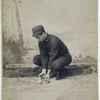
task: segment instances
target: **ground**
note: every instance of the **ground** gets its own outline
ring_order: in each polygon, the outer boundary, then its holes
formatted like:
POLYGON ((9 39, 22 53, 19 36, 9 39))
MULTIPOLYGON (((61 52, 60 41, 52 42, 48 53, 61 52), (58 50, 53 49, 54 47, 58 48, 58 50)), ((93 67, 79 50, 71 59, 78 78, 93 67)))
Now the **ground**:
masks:
POLYGON ((5 77, 3 78, 4 82, 3 95, 3 100, 98 100, 97 79, 97 73, 91 73, 93 74, 79 75, 66 77, 65 79, 59 80, 51 79, 51 83, 46 84, 48 83, 38 84, 37 82, 37 78, 35 77, 5 77))

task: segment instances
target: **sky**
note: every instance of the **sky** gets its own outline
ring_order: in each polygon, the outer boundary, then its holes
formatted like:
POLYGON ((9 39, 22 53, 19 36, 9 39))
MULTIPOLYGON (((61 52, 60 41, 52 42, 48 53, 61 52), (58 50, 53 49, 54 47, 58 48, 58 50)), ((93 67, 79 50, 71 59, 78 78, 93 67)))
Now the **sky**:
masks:
POLYGON ((66 45, 67 47, 68 45, 69 50, 73 56, 76 56, 80 54, 81 53, 86 56, 89 55, 96 57, 97 57, 97 0, 17 0, 18 7, 19 11, 22 30, 24 38, 25 46, 30 46, 28 47, 36 48, 37 44, 37 40, 36 39, 32 37, 32 27, 34 27, 36 25, 42 24, 47 32, 55 35, 62 39, 66 45))

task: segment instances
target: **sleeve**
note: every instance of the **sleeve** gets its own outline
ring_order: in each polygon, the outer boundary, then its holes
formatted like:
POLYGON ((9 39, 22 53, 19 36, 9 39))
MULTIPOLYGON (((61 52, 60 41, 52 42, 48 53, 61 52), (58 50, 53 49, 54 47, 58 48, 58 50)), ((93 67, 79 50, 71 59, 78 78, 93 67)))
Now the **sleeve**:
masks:
POLYGON ((39 45, 40 54, 42 66, 43 69, 47 67, 48 65, 48 56, 43 44, 39 42, 38 46, 39 45))
POLYGON ((54 41, 52 44, 50 52, 49 60, 48 65, 48 69, 51 69, 51 66, 55 58, 57 57, 59 49, 59 43, 58 45, 57 41, 54 41))

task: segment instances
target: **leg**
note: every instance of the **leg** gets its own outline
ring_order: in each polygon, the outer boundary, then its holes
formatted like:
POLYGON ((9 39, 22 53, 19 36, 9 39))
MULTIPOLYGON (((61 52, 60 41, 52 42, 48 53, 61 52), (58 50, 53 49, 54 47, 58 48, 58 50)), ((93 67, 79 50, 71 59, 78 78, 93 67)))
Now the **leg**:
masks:
POLYGON ((70 57, 66 56, 63 56, 57 59, 53 62, 52 67, 53 73, 57 74, 56 75, 56 79, 60 79, 59 78, 63 72, 64 70, 64 66, 69 65, 70 64, 72 60, 71 55, 70 57))
POLYGON ((34 55, 33 62, 33 63, 39 66, 42 66, 41 62, 40 55, 36 55, 35 57, 34 55))
POLYGON ((33 62, 33 63, 37 65, 38 66, 40 67, 36 67, 34 70, 37 74, 38 76, 39 74, 42 70, 42 66, 41 62, 40 55, 36 55, 35 57, 34 55, 33 62))

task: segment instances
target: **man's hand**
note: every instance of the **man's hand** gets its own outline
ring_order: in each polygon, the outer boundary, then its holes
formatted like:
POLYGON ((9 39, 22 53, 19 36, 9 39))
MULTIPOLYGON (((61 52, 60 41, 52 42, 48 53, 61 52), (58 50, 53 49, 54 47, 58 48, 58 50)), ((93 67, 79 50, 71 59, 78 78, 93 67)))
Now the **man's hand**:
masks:
POLYGON ((39 75, 39 77, 46 75, 46 69, 42 69, 42 71, 39 75))
POLYGON ((46 73, 46 69, 42 69, 42 72, 39 74, 38 83, 42 84, 42 83, 44 79, 47 83, 50 83, 50 74, 51 70, 48 70, 47 75, 46 73))
POLYGON ((50 75, 51 74, 47 73, 45 79, 46 82, 49 83, 50 83, 50 75))
POLYGON ((50 74, 51 70, 48 70, 47 74, 46 75, 45 79, 47 83, 50 83, 50 74))
POLYGON ((46 73, 46 69, 42 69, 42 71, 39 75, 38 79, 38 83, 42 84, 44 77, 45 79, 46 73))

